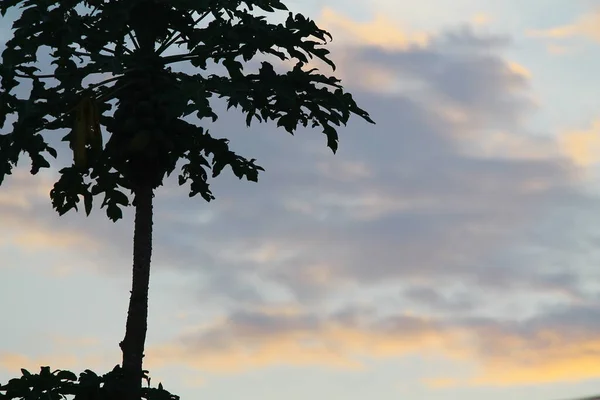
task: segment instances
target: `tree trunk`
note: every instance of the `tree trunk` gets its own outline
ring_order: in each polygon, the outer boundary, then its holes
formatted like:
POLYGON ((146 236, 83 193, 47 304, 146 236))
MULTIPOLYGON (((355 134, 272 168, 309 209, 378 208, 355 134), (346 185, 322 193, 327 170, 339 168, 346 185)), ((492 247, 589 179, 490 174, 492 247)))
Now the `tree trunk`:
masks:
POLYGON ((139 186, 135 191, 134 203, 135 207, 134 237, 133 244, 133 266, 132 287, 128 311, 125 336, 120 345, 122 352, 122 365, 124 376, 124 392, 126 400, 137 400, 141 399, 142 375, 142 364, 147 328, 148 304, 148 297, 152 244, 153 206, 153 190, 151 185, 145 184, 139 186))

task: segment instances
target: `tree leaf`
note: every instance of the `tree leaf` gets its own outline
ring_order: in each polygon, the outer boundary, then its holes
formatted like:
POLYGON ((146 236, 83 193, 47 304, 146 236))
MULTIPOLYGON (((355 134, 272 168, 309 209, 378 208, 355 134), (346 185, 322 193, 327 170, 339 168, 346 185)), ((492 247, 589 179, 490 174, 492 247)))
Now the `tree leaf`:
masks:
POLYGON ((106 210, 106 214, 111 221, 115 222, 123 217, 122 212, 122 211, 117 205, 113 204, 109 204, 106 210))
POLYGON ((84 202, 84 206, 86 214, 86 216, 89 216, 91 212, 92 208, 93 200, 93 195, 90 193, 85 192, 83 196, 84 202))
POLYGON ((77 377, 73 372, 66 370, 59 370, 57 374, 56 375, 60 380, 73 381, 77 381, 77 377))
POLYGON ((127 196, 123 193, 117 190, 113 190, 111 194, 111 200, 115 203, 120 204, 124 206, 128 206, 129 204, 129 200, 127 196))

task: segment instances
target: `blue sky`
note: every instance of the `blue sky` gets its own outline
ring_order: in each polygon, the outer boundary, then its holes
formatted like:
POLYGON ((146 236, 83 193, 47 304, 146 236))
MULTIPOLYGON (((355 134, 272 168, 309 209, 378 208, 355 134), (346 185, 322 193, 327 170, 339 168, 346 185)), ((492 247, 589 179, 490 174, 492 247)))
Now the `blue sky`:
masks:
MULTIPOLYGON (((556 399, 600 393, 600 251, 600 203, 597 171, 600 160, 600 99, 595 88, 599 85, 600 2, 589 0, 543 0, 486 2, 480 0, 360 1, 350 0, 287 1, 291 10, 304 12, 335 36, 330 48, 344 85, 377 122, 375 127, 355 118, 341 131, 340 153, 331 156, 322 133, 305 130, 293 137, 269 124, 245 128, 243 116, 229 112, 209 127, 214 135, 230 137, 233 147, 266 167, 257 184, 241 182, 227 173, 212 183, 217 200, 209 204, 193 198, 171 178, 157 193, 153 265, 146 365, 154 379, 184 399, 194 397, 229 399, 398 399, 556 399)), ((118 342, 122 339, 130 284, 132 209, 115 225, 96 209, 89 218, 78 212, 59 217, 51 208, 48 194, 61 167, 69 163, 67 147, 53 169, 30 177, 26 159, 0 189, 0 314, 4 320, 0 338, 0 383, 18 374, 19 367, 109 370, 120 361, 118 342)), ((8 38, 10 19, 0 20, 0 41, 8 38)))

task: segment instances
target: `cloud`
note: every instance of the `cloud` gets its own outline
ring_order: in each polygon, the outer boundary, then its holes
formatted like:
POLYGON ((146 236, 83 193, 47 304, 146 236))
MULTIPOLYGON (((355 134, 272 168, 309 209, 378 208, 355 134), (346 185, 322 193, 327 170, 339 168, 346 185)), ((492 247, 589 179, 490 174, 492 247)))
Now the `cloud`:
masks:
POLYGON ((573 52, 573 47, 571 46, 560 45, 552 43, 547 45, 547 52, 553 55, 564 55, 569 54, 573 52))
MULTIPOLYGON (((202 225, 212 234, 195 245, 207 261, 206 265, 228 265, 220 269, 218 281, 237 284, 253 289, 258 282, 250 275, 258 274, 262 282, 287 299, 290 294, 306 301, 356 285, 378 285, 396 280, 428 280, 440 275, 500 287, 527 274, 527 279, 544 279, 532 271, 498 265, 491 259, 517 240, 519 230, 543 217, 546 210, 567 202, 589 204, 576 188, 578 170, 561 153, 556 143, 527 136, 522 124, 535 108, 528 100, 528 78, 502 59, 476 47, 464 54, 437 47, 390 51, 371 47, 345 49, 350 61, 340 66, 353 89, 369 63, 407 81, 422 83, 410 92, 383 95, 372 90, 355 90, 357 100, 371 111, 378 124, 364 133, 365 125, 356 120, 345 132, 340 153, 335 159, 323 153, 316 134, 301 131, 298 148, 283 147, 287 138, 278 138, 268 125, 254 135, 251 145, 239 136, 232 143, 257 156, 267 168, 258 186, 236 186, 226 181, 215 182, 219 199, 210 209, 215 217, 202 225), (457 107, 466 116, 459 121, 437 111, 436 103, 457 107), (335 165, 339 174, 332 174, 329 165, 335 165), (236 235, 228 228, 234 223, 236 235), (224 217, 237 222, 224 223, 224 217)), ((183 213, 175 230, 183 237, 192 237, 197 229, 196 223, 186 223, 183 213)), ((216 122, 213 131, 236 131, 237 118, 234 114, 225 122, 216 122)))
POLYGON ((55 250, 60 248, 67 249, 74 247, 89 250, 98 249, 93 239, 86 235, 80 235, 76 233, 60 229, 55 229, 51 225, 42 223, 34 218, 26 218, 40 211, 41 207, 46 213, 51 208, 48 199, 49 193, 54 182, 52 177, 42 173, 38 177, 33 177, 27 172, 18 168, 13 175, 7 178, 3 186, 3 190, 0 194, 0 213, 5 228, 9 228, 0 233, 0 245, 9 246, 14 246, 25 249, 30 252, 55 250), (28 223, 24 224, 24 218, 29 219, 28 223))
POLYGON ((402 295, 411 303, 427 307, 429 311, 434 310, 441 313, 451 312, 454 315, 473 312, 476 308, 477 304, 473 297, 471 292, 463 290, 453 293, 434 286, 422 285, 415 284, 405 289, 402 295))
POLYGON ((573 22, 573 23, 540 30, 532 30, 528 32, 529 36, 550 39, 562 39, 578 37, 584 37, 596 41, 600 41, 600 30, 599 26, 600 20, 600 11, 594 10, 595 11, 583 15, 573 22))
POLYGON ((600 161, 600 121, 594 121, 592 125, 589 129, 585 130, 567 132, 562 134, 559 139, 563 149, 567 156, 577 164, 583 166, 589 166, 595 164, 600 161))
POLYGON ((311 314, 280 315, 252 312, 238 312, 231 315, 225 320, 202 331, 188 334, 176 345, 158 346, 148 351, 150 361, 153 366, 162 367, 176 360, 202 370, 229 372, 238 372, 246 369, 277 364, 284 365, 321 365, 352 369, 361 367, 358 356, 389 356, 400 355, 420 349, 435 349, 440 346, 440 342, 448 340, 427 321, 409 317, 388 321, 376 329, 370 330, 363 330, 333 317, 326 319, 317 317, 311 314), (396 336, 400 332, 404 333, 400 336, 396 336))
POLYGON ((0 355, 0 368, 14 373, 24 368, 33 373, 39 373, 40 366, 49 366, 53 369, 74 370, 92 369, 97 371, 108 370, 114 366, 103 354, 74 355, 73 353, 58 353, 48 354, 38 357, 30 357, 19 353, 11 352, 2 352, 0 355))
POLYGON ((597 366, 599 358, 598 327, 596 322, 599 309, 595 306, 583 305, 579 307, 566 307, 541 315, 520 323, 508 323, 504 324, 492 323, 485 327, 479 327, 478 351, 483 357, 483 368, 480 374, 472 379, 472 383, 479 385, 497 385, 543 383, 562 381, 577 381, 599 377, 600 370, 597 366))
POLYGON ((379 46, 387 49, 398 50, 402 50, 416 46, 423 46, 427 44, 429 39, 427 34, 422 32, 411 32, 402 30, 398 27, 398 23, 381 14, 376 15, 371 21, 361 23, 345 17, 329 7, 324 7, 321 11, 321 15, 317 18, 317 23, 325 29, 330 30, 337 42, 338 38, 342 43, 352 42, 356 42, 366 46, 379 46))
POLYGON ((493 19, 489 14, 485 13, 476 13, 476 14, 472 16, 471 21, 474 25, 479 26, 486 25, 490 24, 493 19))
MULTIPOLYGON (((507 62, 492 52, 511 44, 507 36, 480 34, 467 25, 459 27, 428 35, 429 40, 419 45, 391 47, 376 37, 370 38, 357 37, 353 42, 333 43, 340 50, 333 53, 338 66, 337 74, 342 80, 361 90, 379 94, 403 94, 412 100, 426 102, 423 106, 448 115, 457 120, 488 128, 501 124, 514 130, 514 120, 522 115, 527 115, 538 106, 528 90, 530 74, 526 67, 515 62, 507 62), (466 105, 477 109, 465 109, 466 105)), ((344 38, 358 35, 359 29, 348 23, 340 23, 338 28, 344 38)), ((400 33, 387 37, 401 37, 400 33)), ((316 62, 309 67, 321 66, 316 62)))
POLYGON ((592 11, 582 15, 571 23, 557 26, 545 29, 531 29, 526 32, 527 36, 533 38, 542 40, 546 42, 546 49, 549 54, 557 56, 562 56, 574 53, 584 49, 584 42, 578 41, 578 39, 586 39, 592 42, 600 42, 600 30, 599 26, 600 18, 600 10, 596 8, 592 11))
POLYGON ((55 346, 59 346, 66 347, 70 346, 73 347, 84 347, 84 348, 96 346, 100 343, 100 339, 93 337, 66 337, 58 335, 52 335, 52 340, 55 346))
POLYGON ((511 320, 444 318, 433 319, 406 315, 395 315, 382 318, 348 318, 348 311, 344 314, 317 315, 304 313, 234 312, 226 318, 197 330, 188 332, 169 344, 155 346, 147 351, 153 369, 176 363, 184 363, 195 370, 225 373, 238 373, 245 370, 276 365, 307 365, 347 369, 366 368, 365 360, 394 358, 414 354, 433 354, 473 366, 473 374, 464 380, 452 379, 426 378, 426 384, 436 386, 499 386, 574 381, 599 377, 600 369, 594 366, 600 361, 597 324, 598 309, 586 306, 547 314, 521 321, 511 320))
POLYGON ((421 381, 428 387, 435 389, 443 389, 456 387, 461 385, 461 382, 454 378, 441 377, 437 378, 426 378, 421 381))
MULTIPOLYGON (((52 209, 49 193, 58 176, 55 169, 46 170, 32 177, 27 169, 18 167, 12 175, 6 177, 0 193, 0 216, 4 229, 0 233, 0 247, 9 254, 44 255, 44 260, 38 264, 44 268, 44 272, 56 277, 63 276, 84 267, 109 273, 107 266, 113 266, 113 272, 124 271, 121 266, 124 258, 129 259, 132 229, 120 229, 105 217, 104 210, 98 210, 98 202, 91 216, 87 219, 81 207, 79 213, 72 212, 62 216, 52 209), (116 237, 121 238, 115 242, 116 237)), ((127 224, 127 220, 131 217, 131 209, 124 211, 125 220, 120 223, 127 224)), ((9 267, 18 261, 10 262, 8 257, 6 262, 0 264, 1 267, 9 267)), ((14 260, 20 259, 15 255, 14 260)))
POLYGON ((58 369, 71 370, 76 373, 85 369, 90 369, 100 373, 111 370, 114 366, 120 352, 115 345, 105 349, 105 344, 97 337, 54 334, 45 333, 40 336, 45 344, 40 347, 32 346, 26 350, 16 351, 0 350, 0 369, 15 374, 23 367, 33 373, 39 373, 40 366, 50 366, 52 370, 58 369))

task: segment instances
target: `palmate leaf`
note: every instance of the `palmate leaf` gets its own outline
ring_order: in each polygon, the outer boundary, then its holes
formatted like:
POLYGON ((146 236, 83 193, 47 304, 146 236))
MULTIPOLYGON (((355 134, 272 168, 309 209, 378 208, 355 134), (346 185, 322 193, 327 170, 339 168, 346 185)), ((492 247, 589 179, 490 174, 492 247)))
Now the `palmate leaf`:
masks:
MULTIPOLYGON (((42 366, 39 373, 33 373, 21 368, 22 377, 14 378, 5 384, 0 384, 0 400, 18 400, 22 399, 37 400, 63 400, 68 398, 85 399, 93 399, 114 398, 115 390, 121 383, 121 369, 118 365, 111 371, 100 376, 88 369, 80 373, 79 377, 71 371, 58 369, 53 371, 47 366, 42 366)), ((141 394, 141 400, 179 400, 179 396, 172 394, 159 383, 158 387, 150 387, 149 383, 147 387, 142 387, 141 394)), ((150 378, 146 374, 145 378, 149 382, 150 378)))
POLYGON ((336 69, 323 45, 332 37, 304 15, 291 13, 280 0, 141 0, 117 1, 87 0, 2 0, 0 4, 0 15, 15 7, 20 7, 22 12, 14 24, 14 35, 6 44, 0 65, 0 128, 5 128, 7 117, 16 115, 16 121, 7 134, 0 135, 0 184, 18 163, 20 154, 26 152, 32 161, 32 174, 50 166, 44 154, 57 158, 56 150, 47 145, 47 131, 72 128, 74 121, 74 108, 87 95, 96 99, 100 112, 99 119, 110 137, 100 154, 85 166, 66 166, 60 170, 60 178, 51 192, 53 206, 61 215, 75 208, 82 199, 86 213, 90 214, 94 197, 103 193, 102 206, 113 221, 122 216, 121 208, 130 205, 123 191, 132 190, 140 173, 133 165, 147 165, 155 176, 153 185, 157 186, 184 160, 179 179, 180 184, 190 184, 190 196, 200 195, 208 201, 214 199, 208 182, 228 167, 240 179, 256 181, 262 168, 250 160, 229 150, 227 139, 214 138, 201 126, 206 117, 214 121, 218 117, 209 105, 211 97, 223 98, 229 106, 245 112, 248 126, 255 119, 260 122, 272 121, 292 134, 301 126, 321 129, 327 138, 327 144, 335 153, 339 142, 337 128, 347 123, 353 114, 373 123, 366 111, 362 110, 337 79, 303 67, 314 57, 336 69), (139 131, 145 117, 135 116, 128 99, 147 86, 154 104, 159 104, 160 110, 155 112, 176 128, 148 133, 147 140, 154 144, 136 156, 129 148, 131 139, 124 132, 125 121, 139 131), (295 60, 295 67, 285 73, 277 73, 272 63, 264 61, 257 73, 246 73, 242 64, 258 56, 270 56, 278 60, 295 60), (207 75, 201 71, 189 74, 170 71, 168 64, 186 61, 201 70, 211 62, 221 63, 227 71, 225 75, 207 75), (43 46, 50 47, 54 71, 50 76, 42 75, 35 65, 38 51, 43 46), (288 11, 282 23, 271 23, 264 17, 252 13, 259 10, 263 12, 288 11), (17 97, 15 89, 26 79, 32 80, 34 88, 27 99, 17 97), (84 85, 85 78, 107 76, 106 81, 93 85, 84 85), (171 45, 177 45, 184 53, 166 56, 162 53, 171 45), (113 116, 106 114, 115 98, 119 104, 113 116), (200 126, 181 119, 192 115, 200 120, 200 126), (160 83, 162 89, 151 90, 160 83), (53 80, 59 84, 45 85, 53 80))

